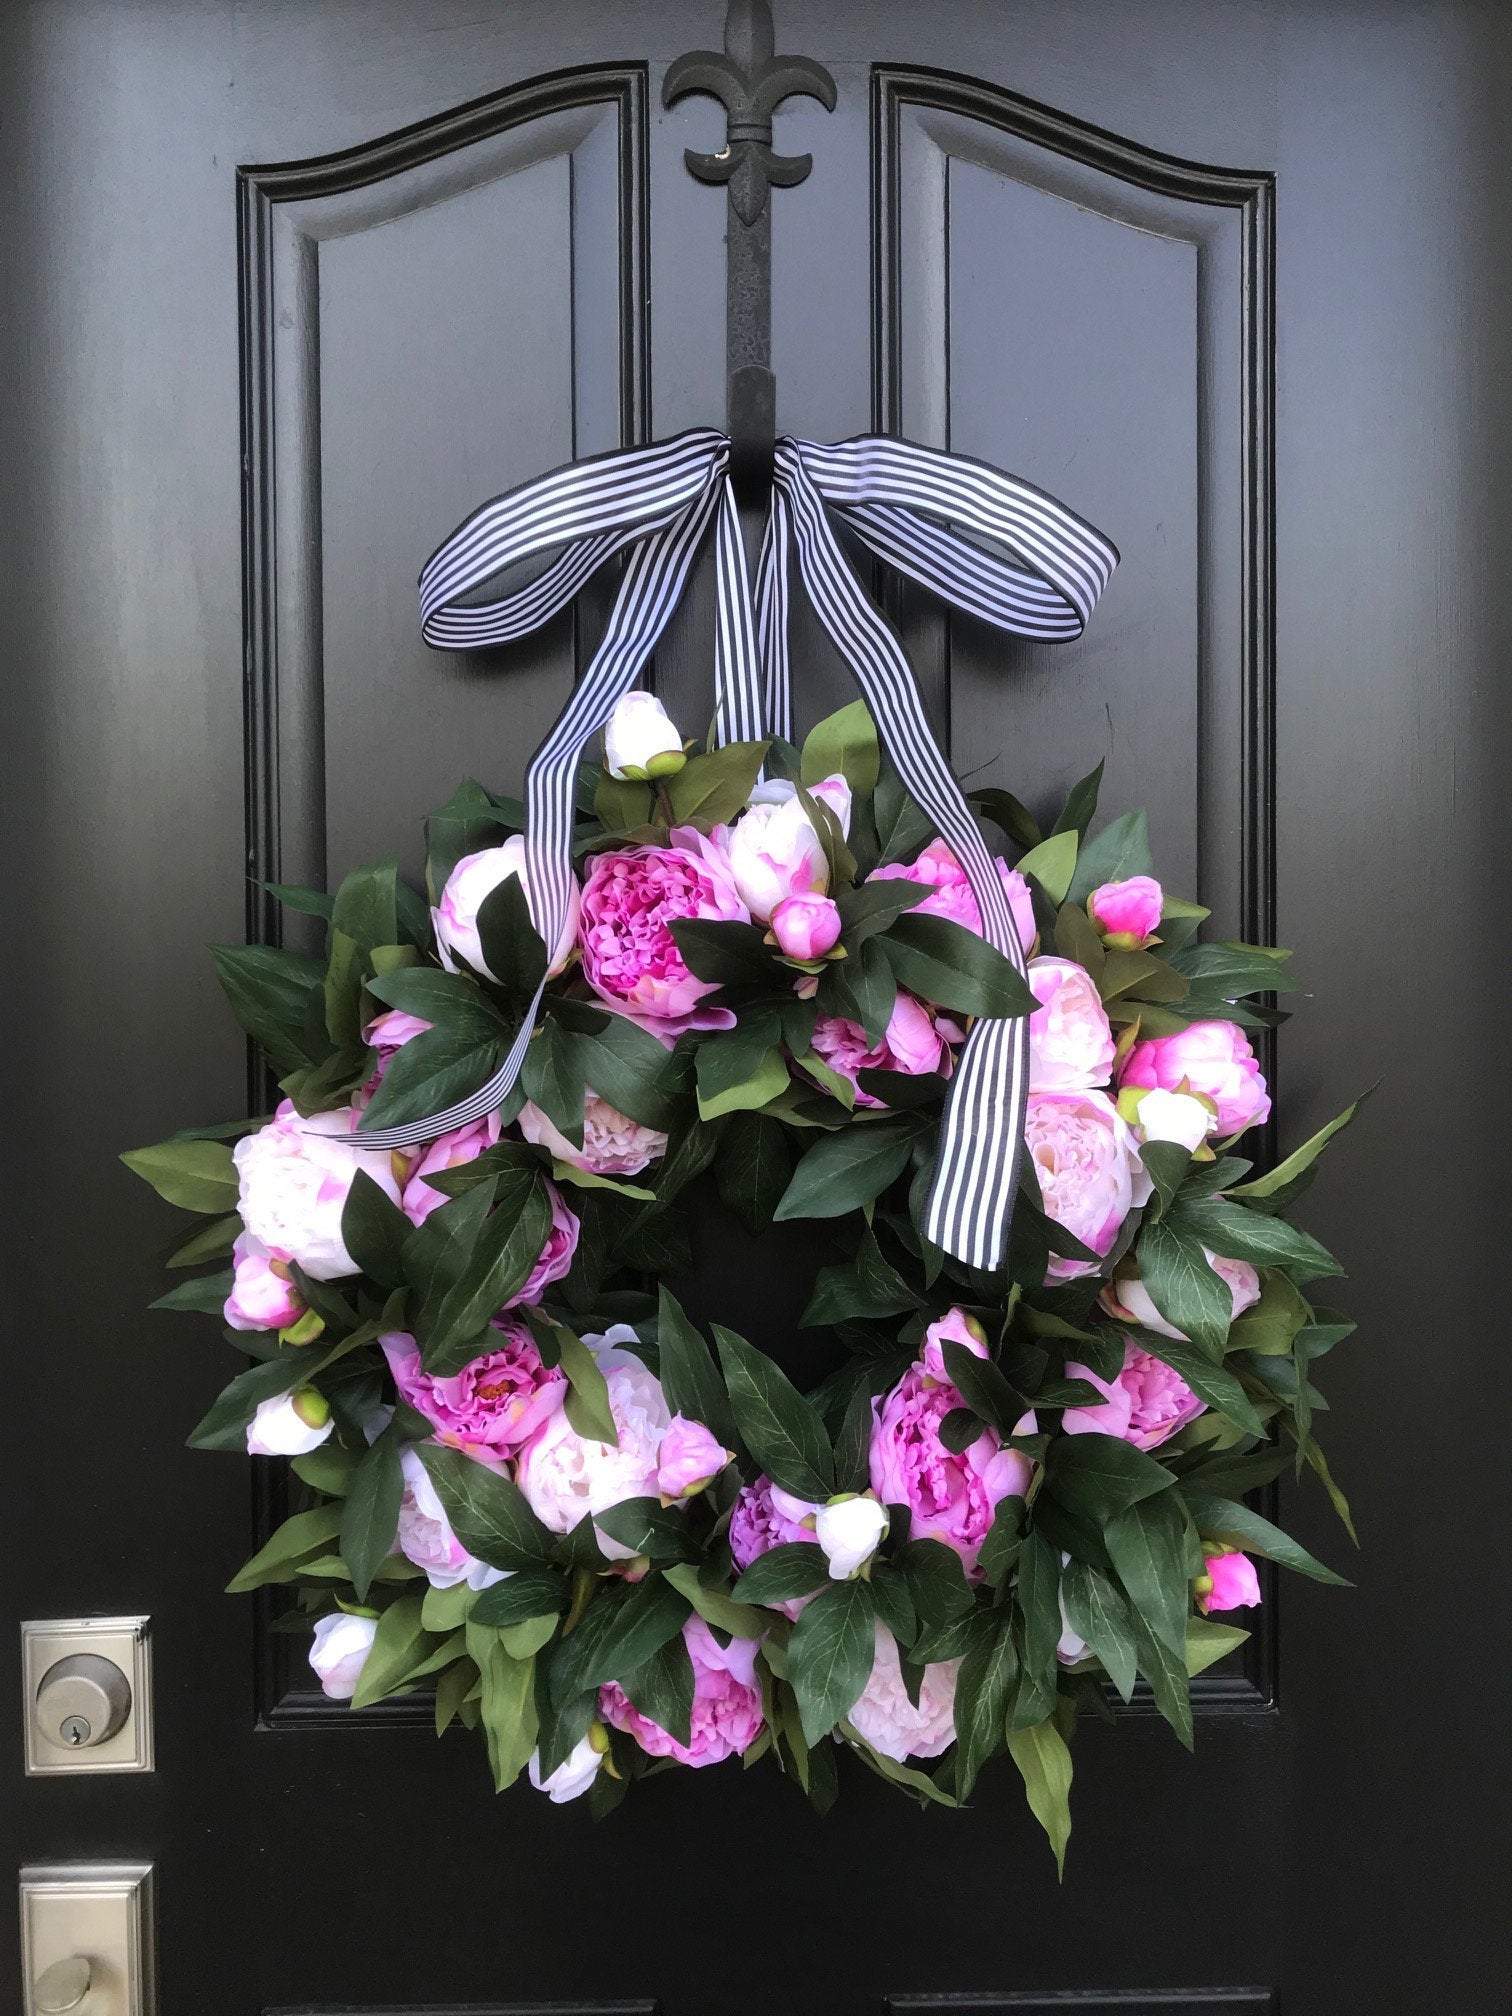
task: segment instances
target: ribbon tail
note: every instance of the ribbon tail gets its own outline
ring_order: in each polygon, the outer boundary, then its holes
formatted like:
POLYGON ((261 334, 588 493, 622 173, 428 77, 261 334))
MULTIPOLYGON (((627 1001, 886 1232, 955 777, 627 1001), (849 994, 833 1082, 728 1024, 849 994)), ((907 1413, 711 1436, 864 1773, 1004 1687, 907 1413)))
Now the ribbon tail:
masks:
POLYGON ((743 540, 733 488, 727 475, 719 486, 717 532, 716 704, 713 739, 716 746, 763 738, 759 659, 754 615, 743 540))
POLYGON ((791 744, 793 729, 788 633, 788 592, 789 508, 782 488, 774 486, 757 569, 757 599, 759 650, 765 678, 766 720, 770 734, 791 744))

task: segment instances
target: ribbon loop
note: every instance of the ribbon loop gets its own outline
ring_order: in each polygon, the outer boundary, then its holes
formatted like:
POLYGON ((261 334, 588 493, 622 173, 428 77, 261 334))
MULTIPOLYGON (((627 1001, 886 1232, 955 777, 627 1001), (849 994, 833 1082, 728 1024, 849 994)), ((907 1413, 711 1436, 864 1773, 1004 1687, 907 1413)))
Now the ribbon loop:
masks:
MULTIPOLYGON (((549 620, 618 552, 631 548, 603 640, 527 771, 526 890, 533 924, 548 948, 558 944, 571 912, 573 792, 580 753, 640 675, 678 600, 712 521, 716 548, 716 743, 792 735, 787 558, 791 540, 814 612, 856 679, 902 781, 960 861, 978 905, 984 935, 1023 975, 1026 961, 995 864, 931 729, 902 643, 862 587, 835 533, 831 513, 886 562, 955 606, 1011 633, 1051 640, 1080 635, 1119 558, 1109 540, 1050 496, 987 465, 908 442, 870 435, 828 445, 783 436, 776 445, 771 505, 758 562, 754 606, 724 434, 699 428, 642 448, 614 452, 554 471, 480 507, 437 549, 420 577, 422 636, 439 648, 468 649, 515 640, 549 620), (480 605, 463 600, 524 559, 560 547, 558 555, 529 585, 480 605)), ((969 1032, 948 1098, 924 1230, 937 1246, 976 1267, 994 1268, 1004 1256, 1021 1155, 1028 1072, 1027 1020, 979 1019, 969 1032)), ((499 1072, 472 1097, 420 1122, 363 1132, 369 1146, 409 1146, 485 1116, 514 1087, 540 1006, 539 989, 499 1072)))

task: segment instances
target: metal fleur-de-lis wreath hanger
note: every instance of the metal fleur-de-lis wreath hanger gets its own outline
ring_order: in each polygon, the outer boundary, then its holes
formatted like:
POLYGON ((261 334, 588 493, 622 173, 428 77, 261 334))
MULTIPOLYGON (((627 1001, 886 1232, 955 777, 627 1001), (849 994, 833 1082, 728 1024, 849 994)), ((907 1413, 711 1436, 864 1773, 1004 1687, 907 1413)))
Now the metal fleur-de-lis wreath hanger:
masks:
MULTIPOLYGON (((527 771, 526 889, 532 922, 547 947, 572 936, 574 793, 581 753, 643 671, 713 528, 716 578, 715 743, 792 736, 787 624, 790 546, 814 613, 858 683, 904 786, 960 861, 979 908, 984 936, 1024 974, 1026 962, 998 872, 932 730, 899 637, 869 597, 835 528, 951 605, 1010 633, 1048 641, 1079 637, 1119 558, 1111 542, 1076 514, 1027 483, 961 455, 876 435, 828 444, 776 433, 771 341, 770 187, 802 183, 812 159, 772 151, 772 114, 785 97, 801 92, 835 108, 834 80, 810 59, 777 56, 766 0, 731 0, 723 54, 696 51, 669 66, 663 99, 710 92, 728 108, 728 145, 717 155, 687 152, 691 173, 728 189, 728 432, 705 428, 568 464, 483 505, 439 547, 420 575, 421 631, 427 643, 449 650, 498 646, 530 634, 567 606, 601 565, 625 560, 604 637, 527 771), (471 598, 520 562, 555 554, 527 585, 480 602, 471 598), (762 533, 753 595, 741 517, 762 533)), ((979 1018, 969 1031, 951 1081, 924 1228, 933 1243, 973 1266, 993 1268, 1004 1258, 1021 1155, 1029 1060, 1025 1017, 979 1018)), ((361 1131, 366 1146, 406 1147, 482 1118, 500 1106, 516 1082, 542 999, 543 981, 498 1072, 471 1097, 414 1123, 361 1131)))

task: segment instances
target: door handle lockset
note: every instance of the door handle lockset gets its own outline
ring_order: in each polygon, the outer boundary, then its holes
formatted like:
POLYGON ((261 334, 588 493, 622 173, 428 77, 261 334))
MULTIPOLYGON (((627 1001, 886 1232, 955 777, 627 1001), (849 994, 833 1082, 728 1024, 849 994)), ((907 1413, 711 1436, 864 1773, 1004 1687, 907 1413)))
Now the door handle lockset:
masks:
POLYGON ((32 1998, 36 2016, 72 2016, 72 2012, 83 2011, 93 1978, 93 1972, 89 1960, 79 1955, 71 1955, 52 1963, 32 1986, 32 1998))
POLYGON ((78 1653, 57 1661, 44 1675, 37 1691, 35 1714, 42 1735, 52 1746, 69 1749, 90 1748, 110 1740, 124 1725, 132 1704, 131 1682, 114 1661, 94 1653, 78 1653))
POLYGON ((153 2016, 156 2008, 152 1870, 148 1864, 62 1864, 23 1868, 20 1879, 24 2016, 153 2016))

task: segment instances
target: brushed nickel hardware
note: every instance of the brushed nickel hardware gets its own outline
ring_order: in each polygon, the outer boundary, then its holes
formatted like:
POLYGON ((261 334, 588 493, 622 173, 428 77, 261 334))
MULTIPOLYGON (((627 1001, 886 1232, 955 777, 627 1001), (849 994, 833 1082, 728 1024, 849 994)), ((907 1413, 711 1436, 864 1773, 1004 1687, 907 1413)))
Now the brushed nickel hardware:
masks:
POLYGON ((92 1985, 93 1973, 89 1960, 79 1955, 70 1955, 47 1968, 34 1984, 32 1992, 37 2016, 68 2016, 82 2007, 92 1985))
POLYGON ((25 1767, 28 1775, 151 1771, 153 1767, 150 1641, 147 1617, 38 1620, 22 1623, 25 1767))
POLYGON ((151 1864, 83 1864, 33 1865, 22 1869, 20 1883, 24 2016, 156 2016, 156 1991, 151 1864))
POLYGON ((57 1747, 72 1749, 95 1746, 106 1742, 122 1728, 131 1709, 132 1697, 129 1679, 113 1661, 94 1653, 70 1654, 50 1667, 39 1684, 35 1711, 38 1727, 45 1740, 57 1747))

